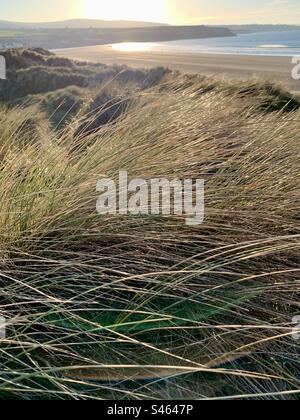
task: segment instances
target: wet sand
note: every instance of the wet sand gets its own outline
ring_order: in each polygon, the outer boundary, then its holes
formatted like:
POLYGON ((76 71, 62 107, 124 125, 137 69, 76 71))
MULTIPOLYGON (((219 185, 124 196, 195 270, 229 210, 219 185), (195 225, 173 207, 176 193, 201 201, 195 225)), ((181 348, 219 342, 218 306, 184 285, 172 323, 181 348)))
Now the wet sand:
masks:
POLYGON ((254 56, 221 54, 181 53, 139 52, 127 52, 117 51, 108 46, 99 45, 99 46, 80 47, 76 48, 56 50, 56 54, 74 59, 101 62, 107 64, 125 64, 132 67, 143 68, 162 66, 188 73, 197 73, 222 77, 232 79, 243 79, 256 76, 272 81, 281 83, 288 89, 296 92, 300 92, 300 80, 293 80, 291 73, 294 66, 290 57, 254 56))

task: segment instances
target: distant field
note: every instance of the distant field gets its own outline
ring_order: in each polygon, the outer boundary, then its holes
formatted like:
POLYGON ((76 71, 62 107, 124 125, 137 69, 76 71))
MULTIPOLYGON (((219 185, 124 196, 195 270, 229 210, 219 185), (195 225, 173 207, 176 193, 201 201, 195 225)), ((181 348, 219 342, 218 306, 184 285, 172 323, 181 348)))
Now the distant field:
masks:
POLYGON ((16 36, 20 35, 20 32, 16 31, 4 30, 0 30, 0 38, 16 37, 16 36))
POLYGON ((18 38, 22 37, 26 38, 31 37, 36 37, 45 35, 45 32, 29 31, 22 31, 4 30, 0 30, 0 38, 14 38, 18 37, 18 38))

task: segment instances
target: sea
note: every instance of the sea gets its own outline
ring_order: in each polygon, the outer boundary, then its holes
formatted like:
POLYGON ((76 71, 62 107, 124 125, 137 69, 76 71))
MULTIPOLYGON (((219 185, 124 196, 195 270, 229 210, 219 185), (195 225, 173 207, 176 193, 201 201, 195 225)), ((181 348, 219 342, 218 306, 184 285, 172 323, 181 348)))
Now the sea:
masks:
POLYGON ((300 30, 294 30, 296 31, 264 32, 245 34, 241 34, 235 37, 226 37, 186 40, 152 43, 124 43, 111 45, 113 49, 127 51, 148 51, 168 53, 202 53, 248 55, 281 56, 300 56, 300 30))

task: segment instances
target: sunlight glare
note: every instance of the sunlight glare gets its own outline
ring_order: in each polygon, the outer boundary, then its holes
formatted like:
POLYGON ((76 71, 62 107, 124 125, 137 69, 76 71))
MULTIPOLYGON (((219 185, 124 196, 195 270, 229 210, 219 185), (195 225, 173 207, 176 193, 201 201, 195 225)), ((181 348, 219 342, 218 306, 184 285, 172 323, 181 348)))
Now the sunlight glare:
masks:
POLYGON ((163 0, 153 0, 149 1, 135 0, 85 0, 83 3, 84 15, 89 18, 96 19, 119 20, 134 20, 143 21, 164 22, 167 16, 166 9, 166 2, 163 0))
POLYGON ((140 42, 130 42, 128 43, 119 43, 110 45, 111 48, 116 51, 125 52, 147 52, 153 50, 154 46, 156 45, 150 42, 146 43, 140 42))

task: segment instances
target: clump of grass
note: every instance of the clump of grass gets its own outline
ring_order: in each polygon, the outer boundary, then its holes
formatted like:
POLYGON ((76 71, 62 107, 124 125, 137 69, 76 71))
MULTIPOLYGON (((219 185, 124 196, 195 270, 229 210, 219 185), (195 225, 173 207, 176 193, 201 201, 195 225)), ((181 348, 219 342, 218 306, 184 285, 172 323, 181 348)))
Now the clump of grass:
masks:
POLYGON ((149 88, 159 83, 169 72, 166 68, 140 69, 132 69, 126 66, 115 65, 111 66, 100 64, 69 60, 63 57, 59 57, 45 50, 39 48, 21 49, 2 50, 1 54, 5 57, 7 65, 7 80, 0 80, 0 100, 2 103, 9 104, 26 100, 31 95, 39 95, 73 87, 91 89, 99 88, 104 84, 114 79, 121 86, 125 86, 131 84, 143 89, 149 88))
POLYGON ((7 338, 0 343, 0 398, 40 399, 143 398, 228 398, 283 399, 296 398, 299 393, 299 345, 292 337, 291 319, 299 312, 299 210, 300 160, 298 134, 300 128, 299 111, 265 113, 255 101, 249 106, 249 99, 236 90, 199 88, 185 78, 175 89, 165 85, 136 94, 119 118, 97 130, 88 131, 88 127, 98 115, 92 114, 90 121, 83 115, 62 132, 43 136, 43 147, 37 142, 20 142, 22 122, 28 118, 28 110, 3 110, 1 147, 0 184, 1 315, 8 319, 7 338), (206 178, 206 218, 203 226, 187 227, 181 217, 100 217, 95 211, 97 180, 103 176, 116 177, 120 169, 127 170, 130 176, 148 179, 158 176, 188 178, 206 178))
POLYGON ((160 91, 187 91, 192 92, 196 95, 201 95, 213 91, 221 92, 235 95, 248 101, 249 108, 254 105, 260 110, 268 112, 280 111, 287 112, 299 110, 300 104, 300 99, 299 95, 295 95, 288 91, 280 84, 275 83, 255 77, 248 79, 237 81, 232 81, 224 79, 215 79, 200 75, 189 75, 183 76, 175 72, 167 82, 159 85, 160 91))

